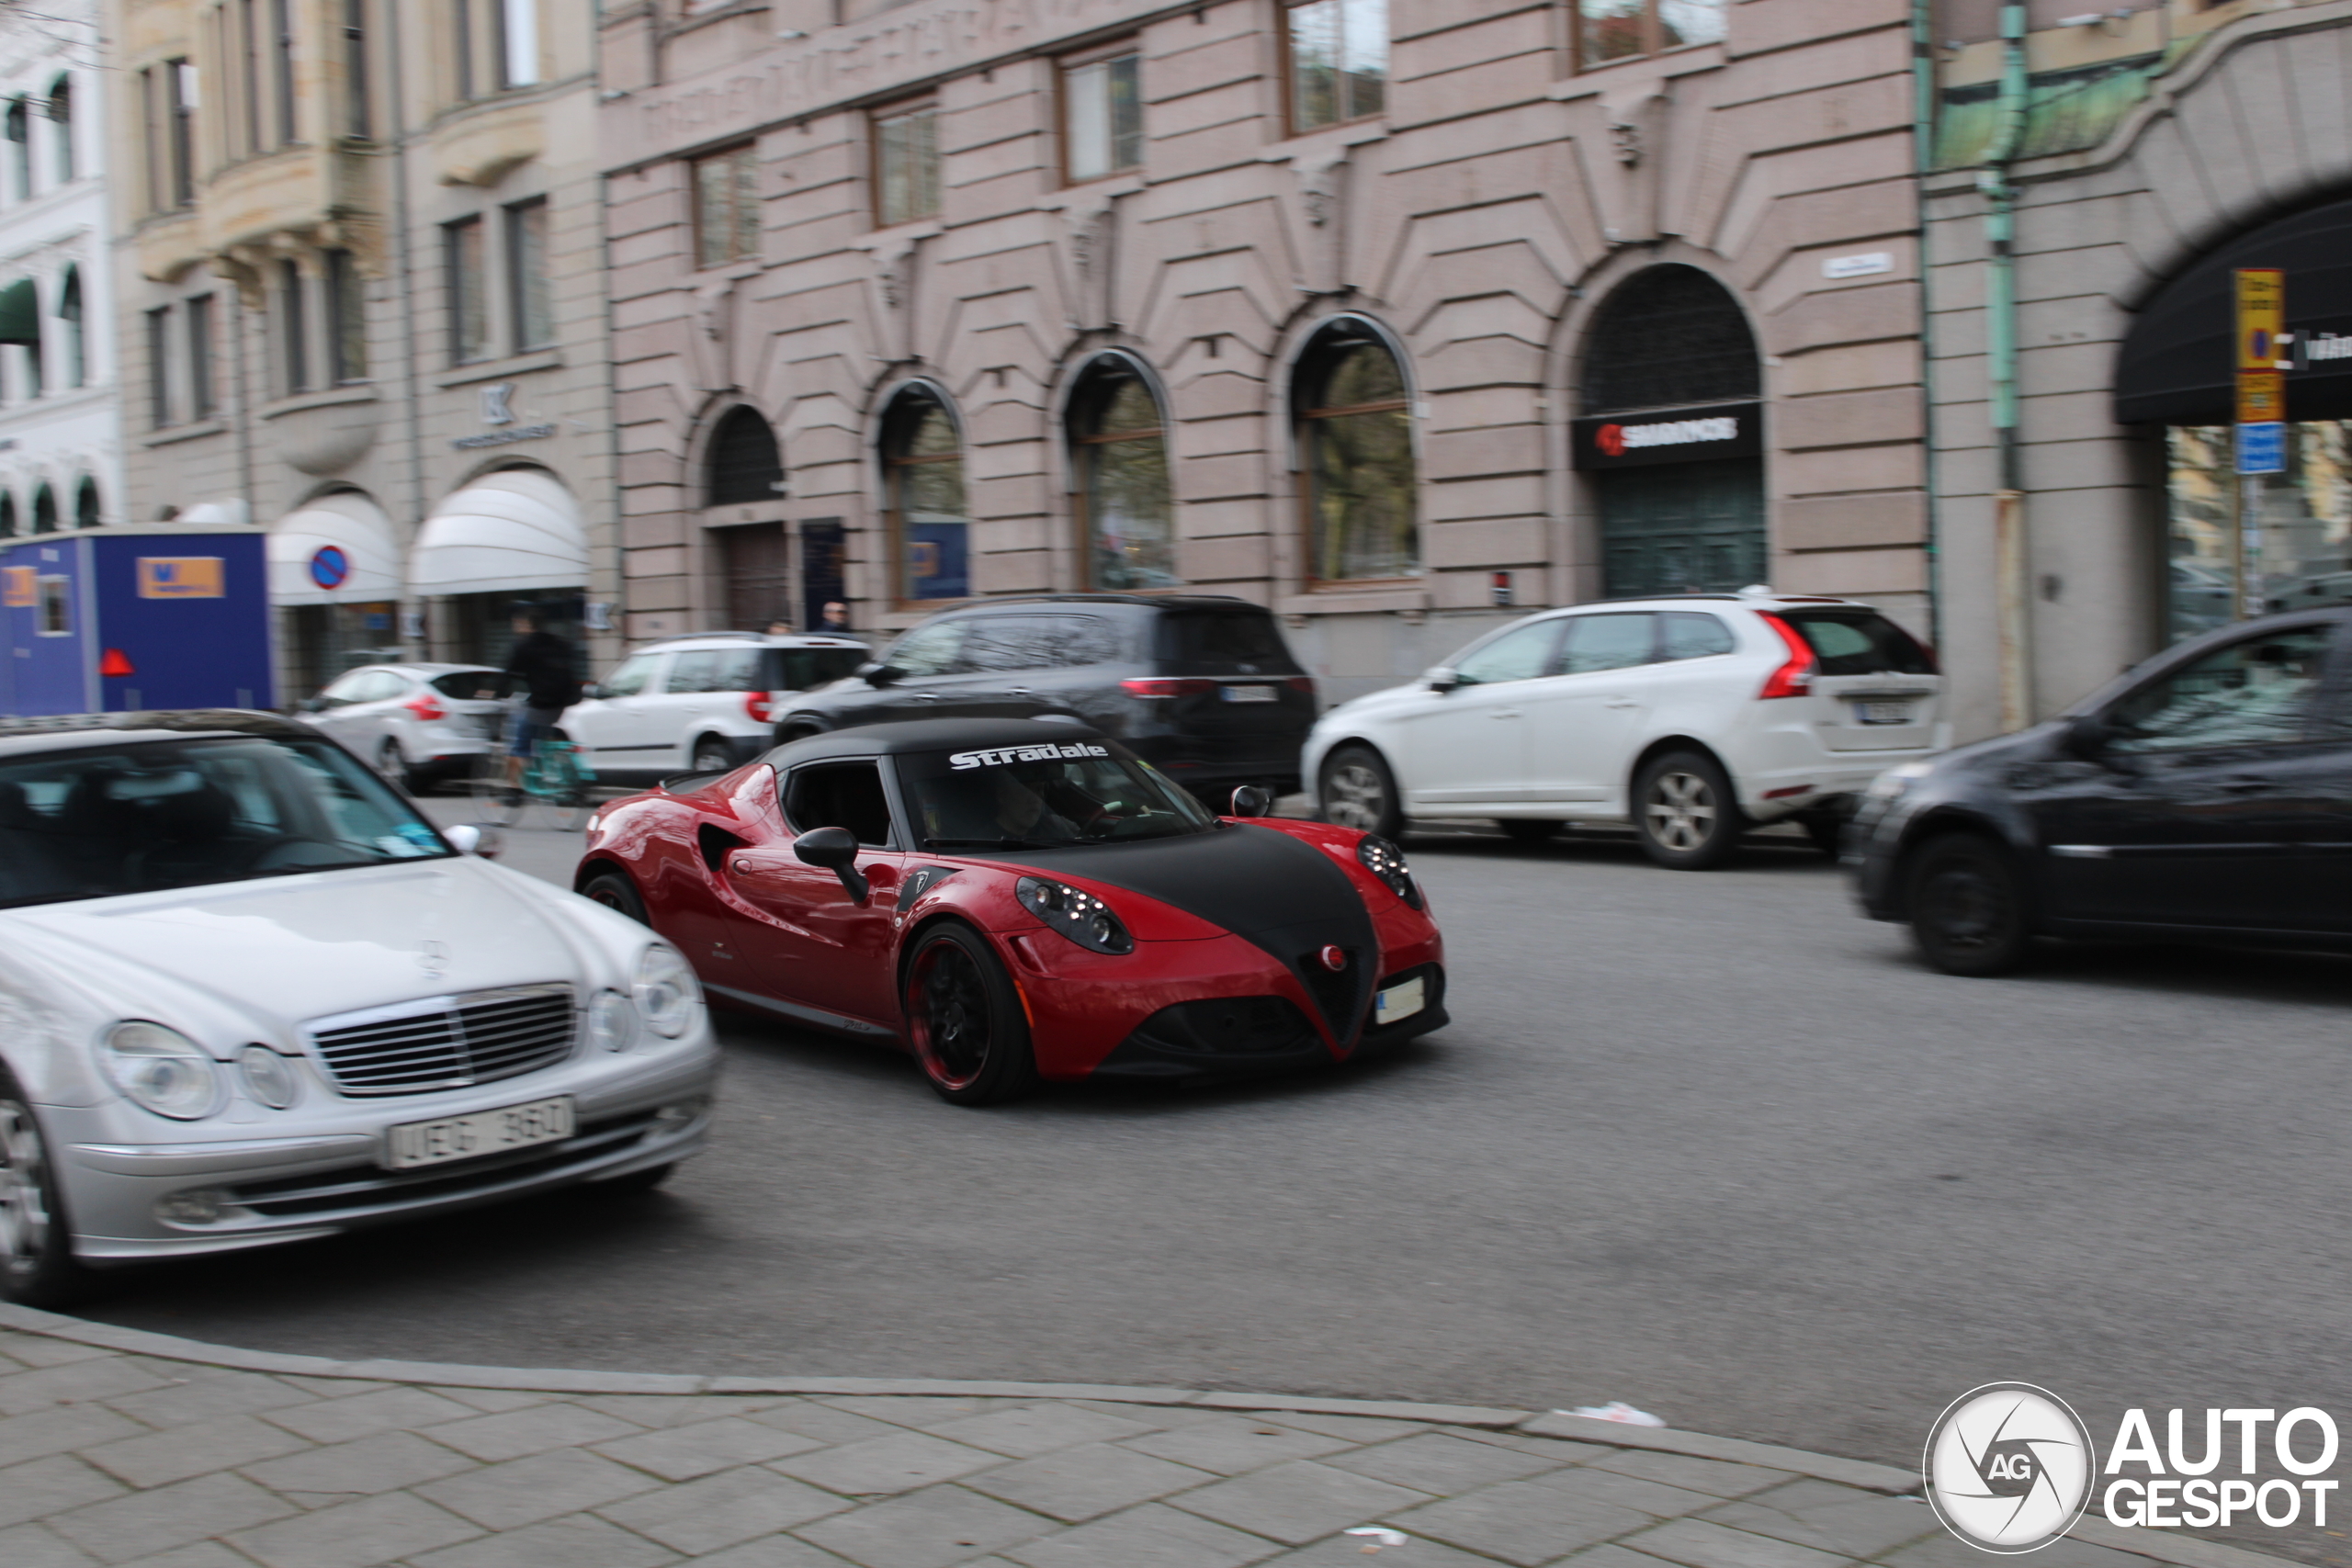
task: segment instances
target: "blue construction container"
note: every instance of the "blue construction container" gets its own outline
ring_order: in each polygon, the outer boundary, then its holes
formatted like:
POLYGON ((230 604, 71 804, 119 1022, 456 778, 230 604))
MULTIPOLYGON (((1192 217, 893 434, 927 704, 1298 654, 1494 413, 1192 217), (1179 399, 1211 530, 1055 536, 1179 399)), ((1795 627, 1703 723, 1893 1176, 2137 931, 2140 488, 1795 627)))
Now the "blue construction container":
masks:
POLYGON ((275 705, 265 542, 262 530, 194 531, 153 526, 0 539, 0 714, 27 715, 216 706, 268 707, 275 705))

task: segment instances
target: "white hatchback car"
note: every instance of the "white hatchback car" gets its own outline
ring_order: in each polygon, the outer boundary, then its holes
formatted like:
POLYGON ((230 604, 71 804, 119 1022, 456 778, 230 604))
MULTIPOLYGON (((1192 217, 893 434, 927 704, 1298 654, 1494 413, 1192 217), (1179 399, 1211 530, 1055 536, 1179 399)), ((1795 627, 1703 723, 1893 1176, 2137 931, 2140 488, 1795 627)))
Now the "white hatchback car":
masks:
POLYGON ((693 970, 645 927, 570 892, 461 852, 478 829, 436 830, 405 798, 332 741, 273 715, 214 711, 0 719, 0 1297, 41 1306, 69 1300, 91 1266, 210 1254, 281 1243, 591 1182, 616 1192, 649 1187, 706 1141, 718 1055, 693 970))
POLYGON ((773 716, 787 694, 821 686, 852 674, 871 657, 865 644, 840 637, 721 631, 673 637, 637 650, 564 716, 560 726, 602 781, 647 784, 685 771, 714 772, 732 769, 775 745, 773 716))
POLYGON ((1854 799, 1880 772, 1950 744, 1939 709, 1942 684, 1932 653, 1870 605, 1844 599, 1776 594, 1760 590, 1583 605, 1533 615, 1494 632, 1412 684, 1369 694, 1329 710, 1309 736, 1303 762, 1325 819, 1394 837, 1408 818, 1491 818, 1514 838, 1541 840, 1569 821, 1631 822, 1653 861, 1691 870, 1719 864, 1749 826, 1795 818, 1829 851, 1854 799))
POLYGON ((439 663, 389 663, 366 666, 346 671, 297 708, 294 717, 331 736, 401 785, 417 792, 436 779, 470 773, 497 748, 514 678, 483 666, 439 663))

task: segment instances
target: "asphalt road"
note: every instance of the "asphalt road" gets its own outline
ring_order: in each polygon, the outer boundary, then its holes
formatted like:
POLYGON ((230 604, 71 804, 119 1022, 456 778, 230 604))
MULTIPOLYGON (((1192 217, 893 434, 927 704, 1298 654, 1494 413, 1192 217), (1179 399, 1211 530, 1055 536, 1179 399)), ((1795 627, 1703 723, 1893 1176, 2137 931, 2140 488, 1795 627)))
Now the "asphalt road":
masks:
MULTIPOLYGON (((1981 1382, 2020 1379, 2060 1392, 2108 1443, 2122 1410, 2317 1404, 2352 1421, 2346 1331, 2349 962, 2160 950, 2066 950, 2015 980, 1950 980, 1915 964, 1899 931, 1858 919, 1832 866, 1795 846, 1757 850, 1714 874, 1655 871, 1625 841, 1574 839, 1535 851, 1460 834, 1409 844, 1449 941, 1454 1025, 1382 1066, 1215 1090, 1060 1089, 1006 1111, 947 1108, 900 1057, 759 1023, 734 1024, 720 1142, 662 1193, 625 1201, 573 1198, 130 1278, 95 1316, 274 1350, 547 1366, 1095 1381, 1557 1406, 1624 1399, 1681 1427, 1906 1464, 1944 1404, 1981 1382)), ((2352 1561, 2334 1534, 2249 1530, 2234 1539, 2324 1562, 2352 1561)), ((521 833, 510 862, 561 876, 567 841, 521 833)))

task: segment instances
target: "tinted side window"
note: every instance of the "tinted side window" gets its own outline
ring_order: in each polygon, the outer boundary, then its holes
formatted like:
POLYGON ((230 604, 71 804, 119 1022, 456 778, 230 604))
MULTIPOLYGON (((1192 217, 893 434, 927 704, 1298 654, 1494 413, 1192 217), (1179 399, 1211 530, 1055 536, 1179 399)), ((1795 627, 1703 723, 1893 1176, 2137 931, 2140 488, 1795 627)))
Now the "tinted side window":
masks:
POLYGON ((877 763, 865 761, 811 765, 794 770, 787 784, 785 800, 786 816, 796 832, 805 832, 823 826, 848 829, 864 846, 888 846, 891 837, 891 818, 877 763))
POLYGON ((434 678, 430 684, 443 695, 460 700, 471 700, 483 697, 503 698, 509 696, 517 689, 514 678, 503 672, 485 671, 463 671, 434 678))
POLYGON ((910 676, 931 676, 944 673, 955 666, 970 621, 967 620, 947 620, 927 624, 910 630, 891 648, 884 661, 910 676))
POLYGON ((350 699, 356 702, 379 702, 400 697, 407 692, 410 683, 405 678, 390 671, 378 671, 358 677, 360 683, 350 699))
POLYGON ((756 648, 719 650, 712 681, 704 688, 709 692, 739 693, 765 689, 762 650, 756 648))
POLYGON ((978 616, 968 621, 958 668, 976 671, 1035 670, 1048 667, 1055 661, 1050 650, 1058 617, 1046 615, 997 615, 978 616))
POLYGON ((695 694, 725 689, 718 683, 724 654, 718 650, 695 650, 679 653, 675 656, 664 690, 671 694, 695 694))
POLYGON ((1562 668, 1565 674, 1623 669, 1654 661, 1654 624, 1657 616, 1647 613, 1583 615, 1571 618, 1562 668))
POLYGON ((1099 615, 1067 615, 1053 617, 1054 625, 1047 649, 1055 666, 1073 668, 1119 661, 1125 656, 1116 626, 1099 615))
POLYGON ((1782 610, 1776 613, 1781 620, 1794 627, 1816 654, 1819 673, 1826 676, 1861 675, 1883 673, 1926 674, 1937 672, 1934 660, 1921 645, 1891 621, 1872 612, 1815 612, 1782 610))
POLYGON ((2114 750, 2136 751, 2197 749, 2298 741, 2308 737, 2313 698, 2321 679, 2333 628, 2322 626, 2283 630, 2232 643, 2127 694, 2107 710, 2114 750))
POLYGON ((1512 627, 1459 659, 1454 667, 1455 677, 1464 684, 1493 683, 1528 679, 1548 673, 1564 623, 1552 619, 1512 627))
POLYGON ((1660 615, 1660 658, 1668 661, 1735 652, 1736 639, 1729 627, 1717 616, 1702 613, 1670 612, 1660 615))
POLYGON ((766 650, 767 691, 804 691, 853 674, 869 657, 865 649, 853 648, 832 649, 773 649, 766 650))
POLYGON ((1172 674, 1301 673, 1271 613, 1252 606, 1230 609, 1170 611, 1159 615, 1155 639, 1155 656, 1172 674))
POLYGON ((606 695, 612 697, 628 697, 637 695, 643 692, 660 662, 661 656, 653 654, 639 654, 628 660, 609 675, 603 683, 606 695))

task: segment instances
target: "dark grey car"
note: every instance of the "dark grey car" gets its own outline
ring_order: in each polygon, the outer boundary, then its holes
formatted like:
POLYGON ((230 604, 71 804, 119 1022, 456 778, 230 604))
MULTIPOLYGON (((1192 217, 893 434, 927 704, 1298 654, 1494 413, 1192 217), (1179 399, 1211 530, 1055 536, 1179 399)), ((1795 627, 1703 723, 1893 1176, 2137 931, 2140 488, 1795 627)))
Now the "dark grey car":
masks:
POLYGON ((1314 683, 1294 659, 1271 612, 1245 601, 1219 596, 1140 596, 1101 594, 984 602, 946 611, 911 628, 854 677, 796 696, 776 716, 777 742, 857 725, 927 717, 1028 717, 1059 712, 1114 737, 1174 780, 1213 802, 1244 783, 1287 793, 1298 787, 1300 749, 1317 712, 1314 683))

